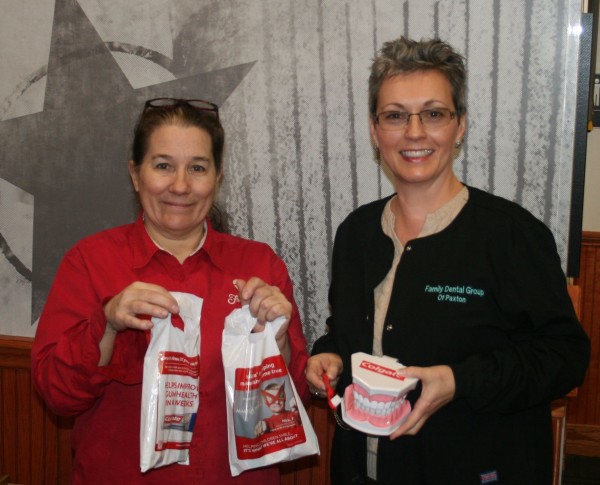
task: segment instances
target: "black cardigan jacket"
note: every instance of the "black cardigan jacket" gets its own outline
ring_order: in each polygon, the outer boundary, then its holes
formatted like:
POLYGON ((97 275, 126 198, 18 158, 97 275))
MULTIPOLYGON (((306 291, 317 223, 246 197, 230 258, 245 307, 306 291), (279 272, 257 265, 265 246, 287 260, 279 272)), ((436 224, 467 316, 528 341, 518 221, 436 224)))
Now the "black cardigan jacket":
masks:
MULTIPOLYGON (((406 366, 450 365, 456 381, 456 398, 432 416, 418 434, 393 440, 379 439, 378 478, 382 483, 477 485, 497 476, 497 484, 550 484, 552 473, 552 439, 550 402, 582 383, 589 359, 589 341, 574 313, 553 236, 546 226, 517 204, 469 187, 469 200, 453 222, 439 233, 408 242, 397 269, 383 334, 383 354, 396 358, 406 366)), ((351 353, 373 351, 374 290, 390 269, 393 257, 393 243, 381 230, 381 215, 388 198, 358 208, 339 227, 335 238, 330 295, 331 314, 328 333, 316 341, 312 353, 331 352, 341 354, 345 367, 337 388, 340 394, 351 381, 351 353)), ((332 463, 332 483, 354 483, 366 474, 366 438, 361 432, 336 429, 332 463)), ((415 402, 419 389, 410 398, 415 402)))

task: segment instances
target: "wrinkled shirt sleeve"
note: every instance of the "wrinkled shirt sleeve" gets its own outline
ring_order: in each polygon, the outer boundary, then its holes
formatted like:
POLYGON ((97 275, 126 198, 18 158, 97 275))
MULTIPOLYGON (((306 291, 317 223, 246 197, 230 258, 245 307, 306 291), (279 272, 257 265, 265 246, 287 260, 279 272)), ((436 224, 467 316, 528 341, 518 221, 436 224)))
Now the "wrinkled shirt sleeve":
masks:
POLYGON ((511 258, 497 256, 496 260, 504 262, 497 270, 497 277, 502 290, 497 293, 497 301, 507 318, 519 323, 519 331, 512 333, 512 345, 490 352, 473 355, 462 362, 451 366, 456 380, 456 399, 465 399, 472 409, 482 412, 513 412, 563 396, 583 382, 590 356, 590 342, 575 314, 568 292, 553 236, 545 226, 537 222, 527 227, 515 227, 506 243, 498 245, 498 250, 511 255, 511 258))
POLYGON ((97 293, 85 263, 78 249, 74 248, 67 253, 60 265, 40 319, 32 351, 32 376, 34 386, 43 397, 51 410, 58 415, 76 415, 90 408, 103 393, 105 387, 113 378, 122 382, 140 381, 141 369, 139 362, 128 368, 122 367, 128 360, 123 350, 129 347, 131 356, 139 353, 134 350, 146 341, 142 332, 130 331, 122 332, 117 336, 111 364, 105 367, 98 367, 100 356, 99 344, 104 334, 106 322, 102 304, 110 298, 102 299, 97 293))

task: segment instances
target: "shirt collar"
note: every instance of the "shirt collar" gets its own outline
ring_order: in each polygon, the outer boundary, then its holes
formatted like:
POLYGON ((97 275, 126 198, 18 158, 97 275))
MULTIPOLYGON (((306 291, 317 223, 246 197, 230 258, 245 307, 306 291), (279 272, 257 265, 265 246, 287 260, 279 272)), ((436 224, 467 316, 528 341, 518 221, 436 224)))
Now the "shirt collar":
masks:
POLYGON ((132 230, 129 235, 129 245, 133 253, 133 266, 137 269, 141 268, 147 265, 150 260, 159 249, 149 236, 144 225, 143 218, 141 211, 133 226, 132 230))
MULTIPOLYGON (((469 195, 468 187, 464 186, 451 200, 435 211, 427 215, 424 225, 418 237, 419 238, 425 237, 440 232, 444 229, 449 226, 468 201, 469 195)), ((396 251, 402 246, 395 233, 395 217, 391 208, 391 204, 394 196, 386 204, 382 216, 382 228, 385 234, 393 240, 396 251)))
MULTIPOLYGON (((192 253, 191 253, 186 257, 190 257, 197 253, 202 247, 206 239, 207 233, 207 229, 208 225, 206 219, 203 223, 204 227, 204 233, 203 237, 197 246, 192 253)), ((166 249, 161 246, 149 236, 152 241, 157 248, 165 252, 174 256, 170 251, 166 249)))
MULTIPOLYGON (((197 257, 200 253, 205 253, 214 265, 223 270, 231 265, 227 263, 231 260, 230 254, 227 248, 227 241, 232 237, 225 234, 220 233, 213 228, 209 220, 205 220, 205 234, 194 253, 189 257, 197 257)), ((141 212, 134 224, 129 236, 129 243, 133 253, 133 262, 134 268, 138 269, 147 265, 157 252, 163 250, 149 236, 144 225, 142 213, 141 212)))
MULTIPOLYGON (((232 236, 218 232, 212 226, 212 225, 208 219, 205 234, 204 241, 201 248, 201 251, 206 254, 212 263, 221 270, 225 271, 231 266, 231 252, 236 250, 227 243, 232 241, 232 236)), ((233 268, 235 273, 238 268, 233 268)))

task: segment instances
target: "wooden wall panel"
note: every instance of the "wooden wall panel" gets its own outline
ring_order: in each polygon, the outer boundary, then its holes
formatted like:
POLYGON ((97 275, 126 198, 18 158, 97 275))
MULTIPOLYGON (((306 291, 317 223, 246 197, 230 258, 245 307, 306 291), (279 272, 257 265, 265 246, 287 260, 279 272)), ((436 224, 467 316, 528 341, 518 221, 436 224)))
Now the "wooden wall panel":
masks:
POLYGON ((0 372, 1 383, 0 388, 0 392, 2 396, 2 420, 1 425, 2 453, 2 464, 3 468, 0 472, 0 476, 4 473, 9 473, 9 476, 16 475, 17 471, 16 427, 15 423, 16 409, 16 400, 14 395, 15 381, 16 376, 13 369, 2 369, 0 372))
POLYGON ((67 485, 70 481, 71 456, 70 445, 70 430, 73 421, 68 418, 58 418, 50 412, 34 390, 31 382, 30 365, 30 354, 32 339, 0 336, 0 476, 8 475, 10 482, 25 485, 67 485))
POLYGON ((579 278, 575 279, 575 284, 581 287, 581 322, 592 343, 592 352, 590 364, 584 383, 576 399, 571 400, 569 404, 568 419, 569 424, 577 424, 600 425, 600 297, 600 234, 594 233, 584 233, 582 243, 579 278))
POLYGON ((567 453, 594 456, 600 456, 600 232, 583 232, 579 276, 573 283, 581 287, 581 321, 585 330, 590 337, 592 348, 590 364, 584 383, 578 391, 577 396, 569 401, 567 420, 567 453))
POLYGON ((307 409, 307 412, 315 430, 319 442, 320 452, 319 456, 308 457, 281 465, 281 485, 305 485, 309 484, 318 485, 327 485, 330 483, 329 478, 329 452, 335 426, 335 421, 329 408, 324 399, 312 399, 307 409))
MULTIPOLYGON (((31 410, 31 396, 34 392, 30 383, 30 372, 21 368, 15 371, 15 390, 16 412, 14 417, 16 426, 15 444, 17 450, 23 450, 27 456, 31 456, 31 445, 34 445, 35 437, 32 433, 31 424, 29 413, 25 413, 21 412, 21 408, 31 410)), ((31 470, 33 463, 32 461, 17 459, 17 473, 22 483, 31 483, 31 470)))
MULTIPOLYGON (((31 426, 34 433, 31 444, 31 461, 33 464, 38 463, 45 463, 45 458, 44 454, 46 447, 41 445, 46 444, 45 419, 44 406, 37 394, 33 393, 32 398, 30 419, 31 417, 31 426)), ((33 466, 31 478, 31 483, 44 483, 45 476, 41 466, 33 466)), ((51 480, 47 483, 57 483, 51 480)))

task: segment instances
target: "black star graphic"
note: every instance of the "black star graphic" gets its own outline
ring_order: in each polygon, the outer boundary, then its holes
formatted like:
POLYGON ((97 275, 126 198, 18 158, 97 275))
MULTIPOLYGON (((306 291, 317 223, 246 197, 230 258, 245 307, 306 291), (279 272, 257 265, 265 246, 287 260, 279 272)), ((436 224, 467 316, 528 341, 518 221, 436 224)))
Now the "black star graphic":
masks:
POLYGON ((145 99, 164 96, 208 99, 220 105, 225 101, 252 67, 253 62, 206 73, 192 75, 145 88, 133 89, 116 63, 107 46, 98 35, 75 0, 57 0, 54 20, 47 79, 44 112, 0 122, 0 137, 4 145, 0 153, 0 177, 35 196, 34 224, 32 322, 38 318, 59 262, 66 250, 82 237, 102 229, 131 221, 136 213, 126 167, 134 124, 145 99))

